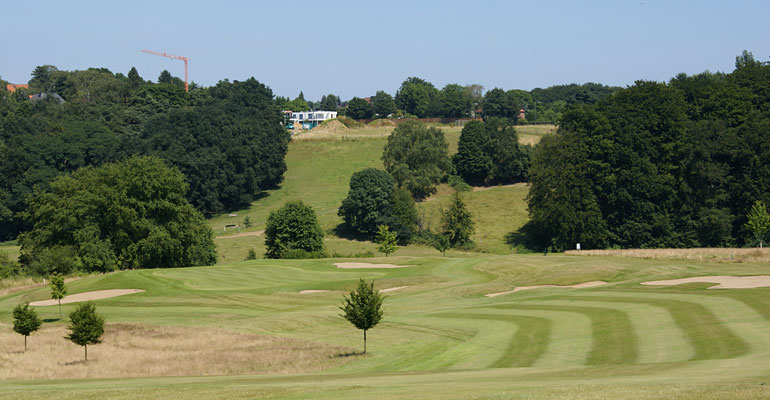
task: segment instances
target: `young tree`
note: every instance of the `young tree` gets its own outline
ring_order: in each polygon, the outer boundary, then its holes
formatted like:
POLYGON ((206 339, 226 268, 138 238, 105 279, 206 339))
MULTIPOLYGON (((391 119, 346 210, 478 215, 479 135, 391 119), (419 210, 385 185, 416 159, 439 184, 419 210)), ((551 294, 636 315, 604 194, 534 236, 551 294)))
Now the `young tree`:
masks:
POLYGON ((440 234, 436 234, 433 239, 433 245, 436 249, 442 253, 442 257, 444 257, 446 252, 451 246, 449 235, 442 233, 440 234))
POLYGON ((364 355, 366 352, 366 332, 378 324, 382 317, 383 313, 381 307, 385 297, 373 288, 374 282, 367 284, 364 279, 360 279, 358 286, 355 290, 351 291, 349 297, 343 295, 345 304, 339 308, 343 311, 342 316, 357 328, 363 330, 364 346, 364 355))
POLYGON ((13 311, 14 322, 13 329, 15 332, 24 336, 24 349, 27 350, 27 337, 32 333, 38 330, 41 324, 41 322, 33 308, 29 308, 29 303, 25 304, 20 304, 15 307, 13 311))
POLYGON ((397 236, 396 232, 391 232, 387 225, 380 225, 378 228, 378 234, 377 232, 376 242, 379 246, 378 250, 386 255, 386 258, 390 254, 396 251, 398 247, 397 242, 397 236))
POLYGON ((416 121, 408 121, 398 125, 389 137, 382 156, 383 162, 387 171, 391 174, 398 185, 410 191, 415 199, 422 199, 435 192, 435 187, 451 168, 451 162, 447 154, 448 145, 441 130, 435 127, 429 127, 416 121))
POLYGON ((247 228, 251 227, 252 223, 249 216, 246 216, 243 221, 243 225, 247 228))
POLYGON ((464 245, 470 241, 470 237, 473 233, 475 229, 471 214, 467 209, 459 193, 455 192, 453 196, 451 205, 446 211, 442 212, 442 220, 444 232, 447 236, 452 247, 464 245))
POLYGON ((70 334, 65 337, 67 339, 78 345, 84 346, 85 356, 87 362, 87 346, 90 344, 96 344, 101 343, 101 337, 104 332, 104 318, 95 312, 95 303, 89 301, 81 304, 69 315, 71 323, 68 327, 70 334))
POLYGON ((770 229, 770 216, 763 202, 759 201, 756 201, 747 215, 748 220, 745 224, 745 227, 751 231, 754 235, 756 240, 758 240, 762 249, 763 245, 763 241, 767 233, 770 229))
POLYGON ((61 299, 65 297, 67 293, 67 289, 65 285, 64 278, 60 273, 56 272, 50 276, 50 281, 49 285, 51 289, 51 298, 58 301, 59 309, 61 319, 61 299))
POLYGON ((290 201, 279 209, 270 212, 265 231, 266 238, 265 243, 267 250, 265 254, 266 258, 283 258, 288 250, 300 250, 305 252, 318 254, 324 252, 323 238, 324 234, 318 222, 315 211, 309 206, 300 201, 290 201))

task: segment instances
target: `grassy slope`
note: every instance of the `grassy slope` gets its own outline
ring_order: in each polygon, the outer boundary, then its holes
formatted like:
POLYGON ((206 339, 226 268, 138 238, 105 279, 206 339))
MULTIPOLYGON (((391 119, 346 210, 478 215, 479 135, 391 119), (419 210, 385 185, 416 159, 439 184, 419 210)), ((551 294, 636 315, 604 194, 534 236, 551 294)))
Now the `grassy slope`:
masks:
MULTIPOLYGON (((82 381, 0 382, 0 390, 11 398, 98 398, 104 394, 129 398, 184 396, 196 398, 267 397, 274 398, 471 398, 546 398, 570 396, 574 398, 727 398, 755 398, 770 395, 759 383, 767 379, 770 362, 770 314, 767 300, 770 289, 706 290, 703 284, 664 288, 640 286, 641 281, 697 275, 770 274, 770 264, 728 264, 681 261, 565 256, 514 255, 459 258, 384 258, 372 260, 408 264, 414 267, 388 270, 342 270, 332 267, 333 260, 286 261, 260 260, 204 268, 128 271, 71 282, 70 293, 107 288, 144 288, 145 293, 99 301, 99 309, 110 322, 210 327, 312 341, 349 349, 361 348, 361 334, 337 315, 343 291, 351 289, 359 277, 376 278, 376 287, 410 286, 387 295, 385 320, 369 333, 369 355, 352 357, 322 374, 82 381), (572 284, 592 280, 609 280, 608 286, 589 289, 543 289, 488 298, 483 294, 534 284, 572 284), (303 296, 297 292, 306 289, 328 289, 334 291, 303 296)), ((18 302, 48 298, 47 289, 36 289, 0 297, 0 322, 9 323, 11 307, 18 302)), ((58 318, 57 307, 40 308, 41 318, 58 318)), ((99 368, 100 347, 95 345, 93 368, 99 368)), ((74 307, 65 304, 65 313, 74 307)))
MULTIPOLYGON (((254 202, 249 209, 237 211, 236 218, 224 215, 211 219, 211 225, 217 235, 225 235, 223 229, 225 224, 242 222, 247 215, 253 225, 249 228, 242 227, 242 231, 256 231, 264 229, 269 212, 292 200, 303 200, 317 211, 322 228, 327 232, 326 242, 328 250, 344 254, 354 254, 367 251, 376 252, 376 246, 371 243, 345 240, 334 236, 331 230, 343 221, 337 214, 338 207, 347 194, 350 176, 358 170, 369 167, 382 168, 381 155, 387 140, 383 133, 385 128, 349 130, 343 134, 356 139, 342 140, 296 140, 290 143, 286 160, 288 168, 283 183, 279 189, 267 191, 266 196, 254 202)), ((482 251, 503 254, 510 252, 510 247, 505 244, 504 238, 506 234, 517 229, 526 221, 526 186, 518 185, 514 187, 500 187, 466 194, 468 204, 477 221, 477 234, 473 237, 482 251)), ((264 252, 263 238, 243 237, 234 239, 218 239, 220 262, 231 262, 245 259, 249 248, 254 248, 259 256, 264 252)), ((439 226, 440 220, 438 212, 440 206, 448 201, 450 190, 443 186, 433 200, 418 204, 426 219, 427 224, 435 229, 439 226)), ((443 127, 449 146, 449 154, 456 154, 460 131, 460 127, 443 127)), ((531 133, 522 134, 522 138, 539 138, 550 126, 525 126, 517 128, 531 133)), ((397 255, 410 255, 429 254, 428 248, 401 249, 397 255)))

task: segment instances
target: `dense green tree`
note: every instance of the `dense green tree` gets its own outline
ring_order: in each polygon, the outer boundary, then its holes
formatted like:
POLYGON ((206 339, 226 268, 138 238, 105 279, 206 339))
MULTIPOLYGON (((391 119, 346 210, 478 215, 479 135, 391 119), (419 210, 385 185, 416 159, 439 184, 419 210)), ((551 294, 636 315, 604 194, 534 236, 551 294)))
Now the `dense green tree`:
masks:
POLYGON ((504 118, 488 117, 485 122, 471 121, 463 128, 458 144, 458 152, 453 158, 456 171, 466 182, 472 185, 513 183, 527 180, 530 161, 530 148, 519 145, 518 136, 514 128, 504 118))
POLYGON ((319 106, 320 110, 327 111, 337 111, 341 103, 339 97, 333 94, 326 95, 328 96, 323 96, 320 102, 319 106))
POLYGON ((397 233, 390 231, 387 225, 380 225, 375 239, 375 243, 379 244, 378 250, 386 255, 386 258, 390 254, 396 251, 398 247, 397 242, 398 242, 397 233))
POLYGON ((412 238, 417 230, 418 220, 418 216, 415 202, 409 191, 402 187, 398 187, 394 189, 390 203, 391 205, 390 209, 391 213, 385 224, 396 233, 400 244, 407 244, 412 238))
POLYGON ((51 298, 57 300, 59 307, 60 315, 61 319, 61 301, 67 294, 67 289, 64 281, 64 277, 60 273, 56 272, 50 276, 50 281, 49 286, 51 290, 51 298))
POLYGON ((132 67, 128 73, 128 77, 129 85, 134 90, 139 88, 144 82, 140 75, 135 67, 132 67))
POLYGON ((445 252, 452 247, 450 240, 449 234, 445 233, 440 233, 433 236, 432 244, 434 248, 441 252, 443 258, 445 256, 445 252))
POLYGON ((470 243, 470 236, 474 233, 475 229, 474 223, 472 217, 459 193, 455 192, 452 197, 452 201, 448 209, 442 211, 442 222, 443 232, 447 237, 452 247, 458 247, 470 243))
POLYGON ((499 88, 494 88, 486 93, 484 97, 483 108, 483 114, 485 118, 490 117, 499 117, 508 119, 512 121, 516 120, 519 110, 519 106, 516 102, 515 97, 511 96, 505 91, 499 88))
POLYGON ((350 292, 349 296, 344 296, 344 304, 340 308, 343 312, 342 316, 357 328, 363 330, 364 346, 364 354, 366 353, 367 337, 367 331, 377 325, 383 316, 382 304, 385 297, 381 295, 379 291, 374 289, 374 282, 368 284, 361 278, 356 289, 350 292))
POLYGON ((373 110, 376 115, 380 118, 386 118, 387 116, 396 112, 396 104, 391 95, 383 91, 377 91, 375 95, 371 98, 373 110))
MULTIPOLYGON (((200 213, 191 206, 184 197, 188 187, 183 176, 177 169, 169 167, 159 159, 150 157, 133 157, 122 162, 95 167, 81 168, 72 174, 58 177, 51 184, 49 190, 37 192, 31 199, 25 216, 33 225, 33 229, 19 238, 23 258, 28 265, 44 257, 50 249, 74 249, 72 256, 85 271, 104 272, 122 268, 178 267, 213 264, 217 259, 211 231, 200 213)), ((72 262, 60 257, 56 265, 72 262)))
POLYGON ((173 77, 169 71, 164 69, 160 74, 158 78, 158 83, 167 84, 172 84, 173 82, 173 77))
POLYGON ((27 350, 27 337, 39 329, 41 322, 33 308, 29 308, 29 303, 17 305, 13 310, 13 331, 24 336, 24 349, 27 350))
POLYGON ((422 199, 435 192, 435 187, 450 169, 451 163, 447 154, 448 145, 444 137, 443 131, 435 127, 428 127, 415 121, 408 121, 398 125, 389 137, 383 153, 383 160, 386 170, 391 174, 398 185, 404 187, 411 192, 413 197, 417 199, 422 199))
POLYGON ((414 77, 410 77, 404 81, 396 93, 395 100, 397 107, 409 114, 415 115, 421 118, 430 116, 431 109, 438 92, 436 88, 430 83, 420 78, 414 77))
POLYGON ((321 255, 324 251, 323 234, 315 212, 312 208, 301 201, 292 201, 287 203, 279 209, 271 211, 268 218, 265 232, 266 258, 285 258, 289 252, 296 250, 304 252, 310 255, 321 255))
POLYGON ((368 168, 357 172, 351 176, 348 195, 343 201, 338 211, 338 215, 342 217, 348 227, 357 233, 369 236, 373 236, 377 231, 379 225, 387 223, 392 211, 392 199, 394 187, 394 181, 390 174, 385 171, 373 168, 368 168))
POLYGON ((479 121, 469 121, 463 128, 458 143, 458 152, 454 155, 453 160, 457 174, 465 180, 469 184, 478 186, 484 184, 487 180, 493 167, 491 158, 486 152, 487 144, 488 140, 485 128, 483 123, 479 121))
POLYGON ((85 359, 87 362, 87 346, 101 343, 101 338, 104 333, 104 318, 96 312, 95 305, 93 302, 89 301, 78 305, 76 309, 69 314, 70 322, 68 328, 70 332, 65 338, 76 344, 84 347, 85 359))
POLYGON ((373 109, 371 104, 367 100, 356 97, 353 97, 348 103, 347 107, 346 116, 355 119, 370 119, 373 115, 373 109))
POLYGON ((447 84, 441 91, 441 109, 440 113, 442 117, 453 118, 459 118, 469 115, 472 108, 471 99, 463 86, 456 84, 447 84))

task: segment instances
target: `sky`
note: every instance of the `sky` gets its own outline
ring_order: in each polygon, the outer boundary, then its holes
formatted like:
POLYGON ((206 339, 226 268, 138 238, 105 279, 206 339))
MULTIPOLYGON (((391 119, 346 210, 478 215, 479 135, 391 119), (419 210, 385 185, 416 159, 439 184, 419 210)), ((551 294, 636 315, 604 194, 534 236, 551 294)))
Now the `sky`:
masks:
POLYGON ((728 72, 734 70, 735 57, 745 49, 752 52, 758 61, 770 60, 770 1, 679 1, 673 0, 551 1, 419 1, 248 1, 142 0, 5 1, 1 8, 4 32, 0 41, 0 78, 13 83, 26 83, 36 65, 51 64, 65 71, 101 67, 125 74, 134 65, 143 78, 155 81, 164 68, 183 79, 184 62, 141 53, 146 49, 190 57, 190 80, 207 87, 221 80, 243 80, 253 77, 270 87, 276 95, 294 98, 302 91, 307 100, 317 100, 331 92, 346 100, 354 96, 367 97, 381 89, 393 95, 407 77, 418 76, 440 88, 450 83, 483 85, 487 91, 495 87, 527 90, 561 84, 593 82, 625 87, 639 80, 667 81, 678 73, 696 74, 706 70, 728 72))

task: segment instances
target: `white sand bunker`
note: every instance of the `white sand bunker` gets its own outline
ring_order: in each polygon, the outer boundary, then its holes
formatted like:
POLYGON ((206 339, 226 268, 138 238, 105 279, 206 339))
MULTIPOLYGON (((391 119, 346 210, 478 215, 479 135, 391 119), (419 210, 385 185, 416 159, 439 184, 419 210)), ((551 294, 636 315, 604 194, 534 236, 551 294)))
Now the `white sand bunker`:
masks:
POLYGON ((319 293, 328 292, 331 290, 303 290, 298 293, 303 294, 308 294, 319 293))
POLYGON ((399 268, 404 268, 409 267, 404 265, 384 264, 378 264, 355 262, 347 262, 345 263, 337 263, 333 264, 338 267, 336 268, 349 269, 376 268, 378 269, 399 268))
POLYGON ((644 285, 667 286, 691 283, 713 283, 717 285, 709 287, 707 289, 742 289, 749 288, 770 287, 770 276, 706 276, 704 277, 698 277, 668 280, 652 281, 640 283, 644 285))
POLYGON ((391 292, 396 291, 407 287, 409 286, 400 286, 398 287, 387 288, 385 289, 379 290, 379 292, 391 292))
POLYGON ((558 285, 547 285, 525 286, 517 287, 512 290, 508 291, 486 294, 485 297, 495 297, 503 295, 520 291, 535 289, 546 288, 587 288, 605 285, 608 283, 604 281, 591 281, 573 285, 562 286, 558 285))
MULTIPOLYGON (((131 294, 142 292, 145 290, 135 289, 112 289, 110 290, 103 290, 79 293, 68 296, 61 299, 61 304, 65 304, 109 298, 131 294)), ((48 300, 32 302, 29 304, 32 306, 47 306, 58 305, 59 301, 51 299, 53 300, 48 300)))

